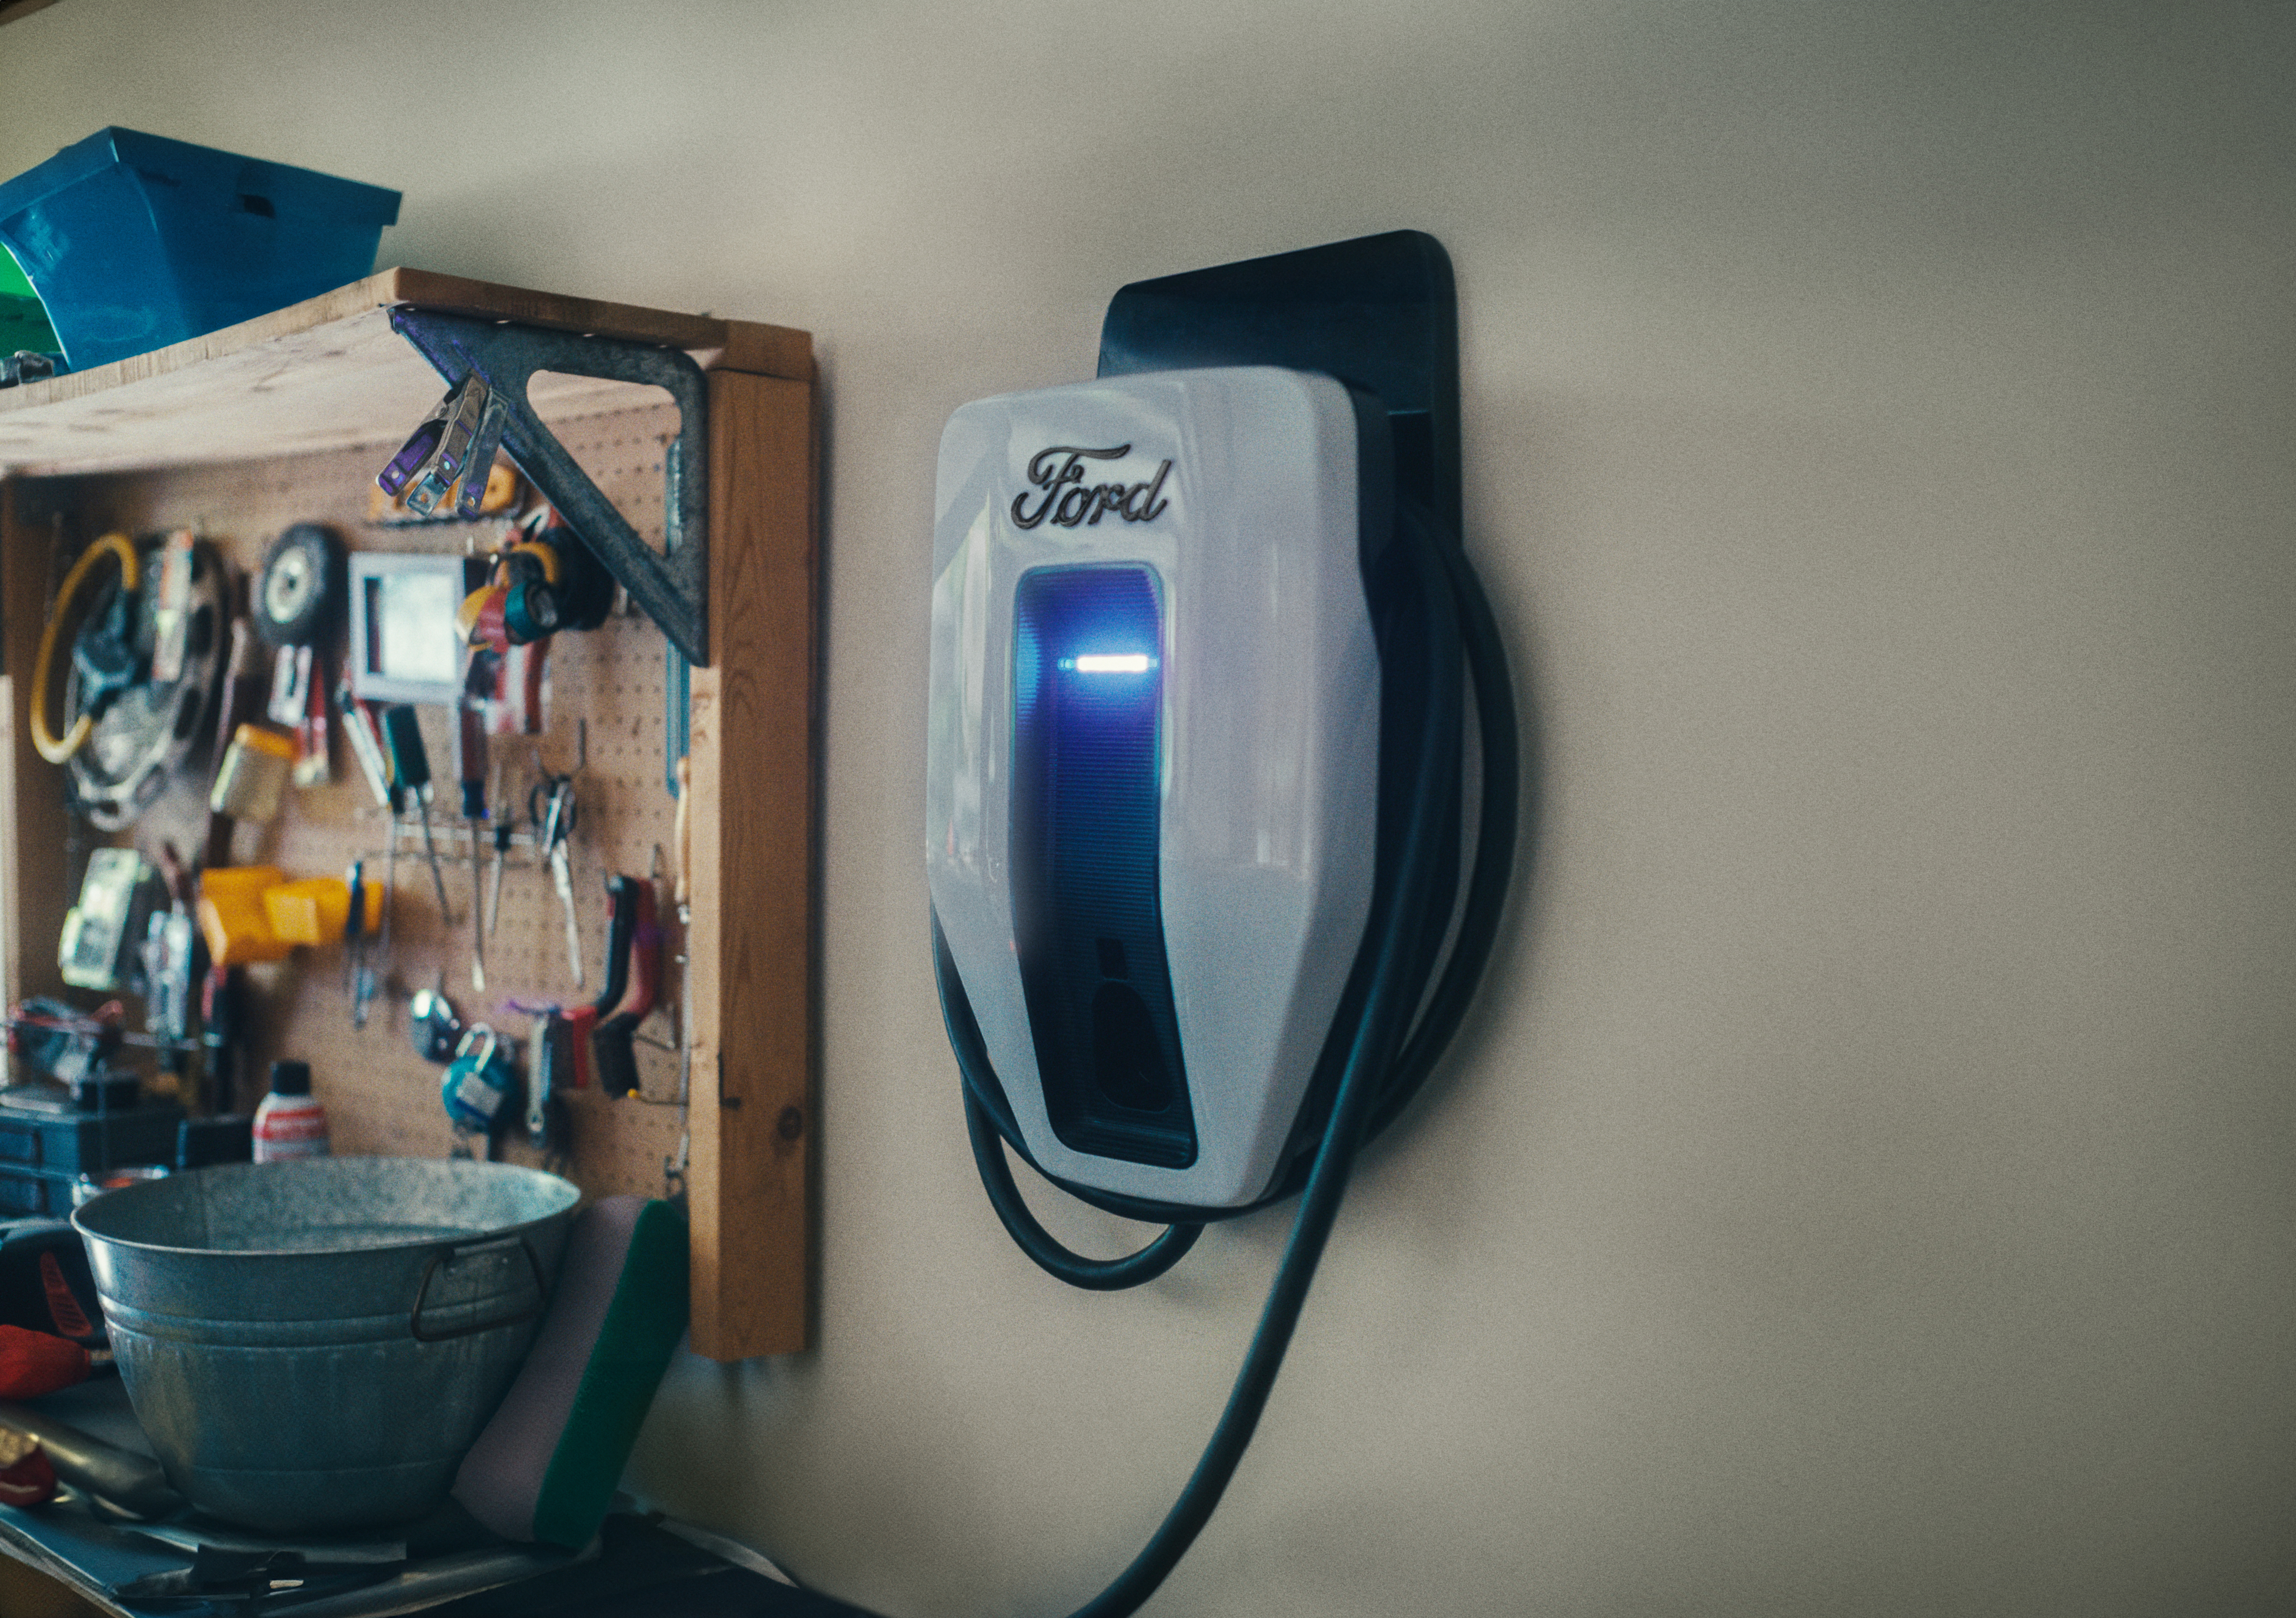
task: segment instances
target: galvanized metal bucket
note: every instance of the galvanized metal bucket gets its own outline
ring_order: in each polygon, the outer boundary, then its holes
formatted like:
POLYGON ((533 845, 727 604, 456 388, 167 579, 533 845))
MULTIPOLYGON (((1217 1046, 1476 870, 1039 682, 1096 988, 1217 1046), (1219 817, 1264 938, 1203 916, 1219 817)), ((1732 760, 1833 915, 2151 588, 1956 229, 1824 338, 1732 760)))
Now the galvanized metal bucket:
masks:
POLYGON ((346 1528, 417 1517, 442 1501, 460 1462, 527 1355, 579 1193, 563 1179, 513 1165, 463 1161, 348 1157, 213 1166, 106 1194, 77 1211, 114 1351, 132 1403, 173 1485, 201 1510, 229 1522, 282 1534, 346 1528))

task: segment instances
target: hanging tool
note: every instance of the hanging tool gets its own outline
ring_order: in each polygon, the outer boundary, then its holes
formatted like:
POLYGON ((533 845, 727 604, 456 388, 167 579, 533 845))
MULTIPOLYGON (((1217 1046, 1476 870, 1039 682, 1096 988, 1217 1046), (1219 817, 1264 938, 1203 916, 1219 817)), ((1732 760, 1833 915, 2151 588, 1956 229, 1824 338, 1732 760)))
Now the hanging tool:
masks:
POLYGON ((344 985, 347 993, 354 987, 361 941, 364 934, 365 888, 362 861, 354 860, 347 869, 345 883, 350 895, 344 927, 345 955, 344 985))
MULTIPOLYGON (((586 1006, 590 1026, 612 1013, 623 997, 629 977, 632 951, 642 913, 650 921, 652 914, 651 886, 637 878, 614 872, 605 878, 606 907, 605 977, 600 993, 586 1006)), ((576 1008, 578 1014, 586 1008, 576 1008)))
POLYGON ((487 789, 488 748, 484 715, 485 693, 492 689, 494 653, 476 649, 469 659, 462 699, 457 706, 457 772, 462 813, 470 830, 472 882, 472 979, 473 990, 483 993, 487 986, 484 950, 486 934, 482 867, 483 829, 488 818, 487 789))
MULTIPOLYGON (((650 885, 619 873, 607 876, 604 983, 599 994, 588 1002, 559 1009, 551 1015, 564 1025, 561 1037, 569 1060, 565 1082, 571 1088, 586 1088, 589 1083, 594 1033, 616 1011, 630 979, 632 953, 642 919, 652 931, 652 906, 650 885)), ((656 969, 650 965, 646 970, 645 989, 650 1008, 656 969)))
POLYGON ((595 630, 608 619, 615 602, 615 580, 552 506, 543 502, 518 521, 519 538, 496 552, 485 584, 467 594, 457 611, 456 632, 465 642, 504 651, 513 647, 545 642, 555 632, 595 630))
POLYGON ((155 913, 149 922, 144 958, 146 984, 146 1020, 148 1031, 160 1042, 160 1065, 163 1071, 178 1075, 184 1073, 192 1016, 192 991, 199 971, 200 933, 193 919, 195 880, 184 865, 172 842, 161 841, 156 861, 166 884, 171 905, 165 913, 155 913))
MULTIPOLYGON (((607 911, 604 985, 594 1001, 573 1005, 554 1004, 535 1009, 536 1021, 529 1035, 528 1070, 528 1131, 533 1145, 548 1149, 559 1132, 559 1109, 553 1110, 551 1100, 560 1091, 588 1085, 592 1035, 621 1000, 630 977, 631 954, 642 914, 652 919, 651 887, 635 878, 615 873, 606 879, 607 911)), ((649 1005, 657 969, 651 965, 645 968, 649 1005)))
MULTIPOLYGON (((461 379, 416 430, 377 478, 378 488, 400 500, 419 517, 427 517, 462 484, 470 465, 480 458, 472 453, 472 442, 482 421, 490 390, 485 378, 473 374, 461 379)), ((469 490, 466 516, 475 515, 485 491, 483 482, 469 490)), ((486 464, 491 465, 493 445, 488 444, 485 453, 486 464)))
POLYGON ((292 777, 297 786, 320 785, 331 779, 327 703, 329 658, 326 649, 334 641, 347 597, 346 551, 340 538, 316 524, 298 523, 272 541, 251 592, 250 616, 256 633, 276 651, 269 714, 274 722, 291 729, 299 744, 292 777))
POLYGON ((428 514, 414 511, 407 503, 403 491, 398 497, 385 493, 380 481, 368 490, 366 522, 371 526, 387 528, 437 525, 504 516, 518 508, 525 493, 524 480, 509 460, 498 457, 488 470, 475 514, 468 518, 459 511, 459 502, 444 509, 435 506, 428 514))
POLYGON ((483 1137, 487 1144, 485 1156, 494 1157, 496 1130, 510 1115, 508 1104, 518 1088, 518 1074, 512 1045, 499 1038, 492 1028, 481 1023, 462 1033, 441 1080, 441 1100, 455 1132, 454 1156, 476 1156, 475 1142, 483 1137))
POLYGON ((550 870, 552 881, 564 913, 569 967, 576 988, 584 987, 586 980, 571 878, 570 855, 568 844, 578 816, 572 777, 550 775, 537 782, 529 791, 529 812, 537 830, 537 844, 550 870))
POLYGON ((183 677, 192 630, 193 580, 197 567, 195 535, 187 528, 170 532, 162 543, 157 560, 158 582, 152 615, 153 641, 151 654, 151 674, 154 681, 173 682, 183 677))
POLYGON ((238 727, 226 749, 209 795, 209 807, 215 815, 234 825, 242 823, 266 824, 276 817, 296 760, 296 742, 291 738, 264 725, 248 723, 238 727))
POLYGON ((67 912, 58 942, 58 965, 64 982, 75 987, 108 992, 119 989, 142 992, 138 976, 151 915, 165 903, 157 871, 132 848, 102 847, 90 852, 78 903, 67 912))
POLYGON ((301 775, 308 766, 315 735, 311 728, 314 711, 321 715, 316 735, 324 748, 324 666, 315 666, 312 647, 282 647, 276 648, 265 715, 274 723, 293 731, 297 740, 296 772, 301 775))
POLYGON ((642 1088, 634 1054, 635 1032, 654 1008, 660 984, 662 933, 658 922, 653 885, 650 880, 618 876, 610 881, 610 896, 615 882, 624 886, 618 903, 630 911, 626 953, 619 962, 610 957, 608 993, 615 992, 614 977, 626 973, 629 980, 628 999, 598 1025, 591 1041, 602 1092, 618 1099, 634 1094, 642 1088))
MULTIPOLYGON (((355 860, 349 866, 347 881, 351 899, 346 922, 347 960, 351 996, 351 1018, 354 1028, 365 1028, 377 989, 376 975, 367 955, 366 892, 363 861, 355 860)), ((383 909, 387 927, 388 896, 386 892, 383 909)))
POLYGON ((307 646, 277 648, 266 715, 274 723, 286 728, 295 738, 291 778, 298 788, 324 784, 332 779, 326 697, 327 662, 324 650, 307 646))
MULTIPOLYGON (((229 649, 215 722, 214 754, 209 774, 210 781, 220 774, 234 736, 252 704, 255 691, 255 636, 245 618, 234 618, 230 630, 229 649)), ((234 818, 210 807, 207 819, 201 865, 208 868, 230 866, 234 818)))
POLYGON ((201 1005, 201 1042, 207 1055, 204 1112, 211 1115, 234 1111, 236 1049, 242 1031, 245 976, 243 968, 211 967, 203 982, 201 1005))
POLYGON ((673 897, 679 930, 679 1069, 677 1094, 680 1115, 680 1138, 676 1155, 664 1158, 665 1195, 675 1199, 684 1197, 691 1150, 691 1112, 694 1027, 693 998, 693 959, 691 935, 692 911, 690 899, 691 756, 682 754, 675 764, 676 808, 673 836, 675 853, 673 897))
POLYGON ((330 724, 326 673, 329 654, 323 649, 315 652, 316 672, 310 683, 306 715, 297 728, 299 754, 293 777, 295 786, 307 787, 326 784, 333 779, 329 733, 330 724))
POLYGON ((275 659, 266 715, 273 723, 288 728, 299 727, 308 714, 313 674, 311 647, 278 647, 275 659))
MULTIPOLYGON (((406 703, 387 707, 383 715, 384 736, 391 764, 393 783, 401 800, 411 795, 418 808, 427 858, 439 903, 442 923, 452 918, 429 813, 433 795, 430 769, 414 708, 406 703)), ((393 839, 396 843, 396 817, 394 813, 393 839)))
POLYGON ((85 745, 105 706, 143 677, 134 634, 139 606, 140 565, 135 546, 124 535, 111 534, 100 537, 73 563, 57 593, 57 605, 45 627, 35 664, 30 705, 31 733, 36 751, 49 763, 63 764, 85 745), (116 558, 120 574, 117 589, 82 624, 69 646, 74 673, 78 676, 79 711, 68 721, 65 734, 59 739, 50 729, 47 713, 50 669, 59 645, 59 633, 69 618, 82 581, 89 577, 97 560, 107 553, 116 558))
POLYGON ((631 924, 635 911, 614 885, 623 878, 609 878, 607 940, 609 983, 595 1001, 570 1006, 551 1004, 538 1009, 528 1039, 526 1129, 530 1145, 545 1153, 545 1163, 567 1151, 568 1113, 561 1091, 587 1086, 590 1038, 603 1013, 619 998, 626 979, 631 924))
POLYGON ((493 833, 495 864, 488 924, 488 933, 491 936, 499 927, 501 900, 507 854, 514 837, 509 806, 505 803, 496 816, 493 833))
POLYGON ((566 1066, 563 1019, 553 1012, 537 1017, 529 1034, 525 1126, 529 1145, 551 1156, 563 1148, 563 1101, 556 1095, 560 1075, 566 1066))
POLYGON ((691 664, 673 644, 666 649, 664 751, 666 772, 665 789, 674 799, 683 796, 689 770, 691 742, 691 664))
POLYGON ((551 642, 545 640, 522 646, 512 646, 504 655, 503 665, 488 705, 488 729, 492 734, 539 735, 545 728, 544 695, 547 682, 547 663, 551 642))
POLYGON ((428 1062, 443 1064, 451 1060, 466 1030, 455 1008, 444 992, 444 973, 440 972, 437 988, 416 992, 410 1001, 410 1038, 416 1053, 428 1062))
POLYGON ((391 964, 392 921, 396 891, 395 878, 398 821, 400 805, 397 786, 394 782, 386 785, 387 832, 384 881, 378 952, 387 968, 391 964))
POLYGON ((73 813, 105 832, 121 830, 142 816, 176 778, 195 771, 198 749, 209 728, 227 648, 233 581, 214 546, 185 531, 139 540, 141 589, 125 590, 106 568, 62 665, 70 675, 60 696, 67 737, 80 731, 79 720, 94 715, 88 740, 65 764, 68 802, 73 813))
POLYGON ((354 696, 349 679, 346 675, 336 683, 336 701, 355 756, 378 806, 391 807, 389 767, 379 741, 370 707, 354 696))

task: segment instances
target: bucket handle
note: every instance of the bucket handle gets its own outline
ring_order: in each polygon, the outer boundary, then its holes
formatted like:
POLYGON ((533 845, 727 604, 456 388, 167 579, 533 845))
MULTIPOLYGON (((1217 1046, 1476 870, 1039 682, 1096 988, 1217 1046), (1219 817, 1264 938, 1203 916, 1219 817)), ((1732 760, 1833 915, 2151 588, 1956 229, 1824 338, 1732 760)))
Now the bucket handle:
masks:
POLYGON ((427 1344, 447 1341, 492 1329, 521 1324, 537 1316, 548 1292, 537 1254, 524 1236, 512 1236, 442 1248, 432 1255, 425 1268, 408 1320, 410 1333, 415 1341, 427 1344), (430 1284, 442 1266, 464 1257, 506 1245, 514 1241, 527 1261, 535 1283, 534 1299, 520 1312, 440 1331, 425 1330, 422 1314, 430 1284))

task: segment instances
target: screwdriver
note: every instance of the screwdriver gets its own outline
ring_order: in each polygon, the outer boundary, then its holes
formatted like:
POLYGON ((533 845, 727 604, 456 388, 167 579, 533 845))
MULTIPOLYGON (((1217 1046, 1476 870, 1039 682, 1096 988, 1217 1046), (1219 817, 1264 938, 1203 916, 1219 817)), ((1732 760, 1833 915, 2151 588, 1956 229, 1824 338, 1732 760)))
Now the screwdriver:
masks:
MULTIPOLYGON (((365 1028, 377 989, 376 975, 370 960, 366 940, 366 887, 364 878, 364 861, 353 861, 348 873, 350 903, 346 927, 347 953, 351 964, 352 1022, 355 1028, 365 1028)), ((388 895, 386 891, 383 909, 387 919, 388 895)))
POLYGON ((388 811, 388 826, 383 887, 377 952, 387 968, 392 964, 392 923, 396 890, 395 877, 398 838, 398 818, 400 809, 399 792, 394 780, 386 786, 386 804, 388 811))
POLYGON ((488 927, 490 936, 499 928, 500 906, 507 854, 514 836, 508 806, 505 803, 497 817, 493 834, 495 862, 488 927))
POLYGON ((439 902, 442 922, 451 915, 428 810, 433 796, 430 766, 414 708, 410 705, 399 704, 387 708, 382 715, 386 743, 391 762, 395 792, 402 797, 412 795, 418 807, 428 861, 439 902))
POLYGON ((344 936, 345 944, 344 987, 348 993, 354 987, 362 936, 364 895, 363 862, 354 860, 345 877, 349 897, 344 936))

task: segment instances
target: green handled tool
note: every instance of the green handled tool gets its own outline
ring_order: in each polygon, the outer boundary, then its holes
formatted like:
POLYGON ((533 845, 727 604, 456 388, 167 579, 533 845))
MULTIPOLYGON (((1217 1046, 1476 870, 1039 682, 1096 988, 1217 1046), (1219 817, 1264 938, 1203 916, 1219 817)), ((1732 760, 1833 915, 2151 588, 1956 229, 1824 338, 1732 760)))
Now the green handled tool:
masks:
MULTIPOLYGON (((385 740, 390 759, 395 795, 402 800, 411 795, 418 806, 426 854, 439 903, 442 922, 452 917, 428 810, 433 796, 430 768, 414 707, 401 703, 386 709, 382 716, 385 740)), ((396 829, 394 819, 393 843, 395 847, 396 829)))

